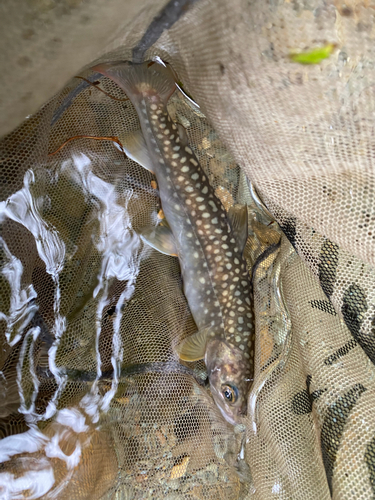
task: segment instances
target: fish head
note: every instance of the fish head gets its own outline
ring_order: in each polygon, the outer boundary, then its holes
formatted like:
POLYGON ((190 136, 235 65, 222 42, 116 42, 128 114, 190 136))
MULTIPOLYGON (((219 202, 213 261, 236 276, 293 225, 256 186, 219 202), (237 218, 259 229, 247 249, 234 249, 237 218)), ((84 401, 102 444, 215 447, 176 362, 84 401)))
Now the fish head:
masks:
POLYGON ((246 413, 247 395, 250 381, 248 363, 241 350, 222 339, 213 339, 206 345, 205 361, 208 372, 211 392, 215 402, 226 420, 233 425, 240 422, 242 417, 246 413))

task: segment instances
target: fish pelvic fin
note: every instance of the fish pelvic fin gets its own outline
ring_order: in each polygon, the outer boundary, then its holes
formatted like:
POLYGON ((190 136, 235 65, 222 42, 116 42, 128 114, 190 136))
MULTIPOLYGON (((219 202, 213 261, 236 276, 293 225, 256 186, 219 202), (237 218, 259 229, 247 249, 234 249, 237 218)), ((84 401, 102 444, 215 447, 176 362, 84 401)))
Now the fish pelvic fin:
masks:
POLYGON ((183 146, 187 146, 189 145, 187 132, 185 128, 179 122, 177 125, 177 129, 180 140, 181 145, 183 146))
POLYGON ((163 254, 178 257, 177 249, 174 237, 170 228, 166 221, 162 221, 158 226, 152 226, 146 227, 141 230, 140 236, 143 241, 156 250, 163 254))
POLYGON ((155 61, 149 61, 141 64, 128 61, 116 62, 103 63, 93 67, 92 70, 100 73, 109 78, 119 85, 121 89, 125 92, 132 102, 140 98, 156 96, 165 103, 177 88, 173 73, 168 67, 155 61))
POLYGON ((231 207, 228 212, 228 216, 233 235, 235 239, 241 253, 242 254, 244 250, 248 236, 248 214, 247 205, 236 204, 231 207))
POLYGON ((190 362, 199 360, 204 358, 205 356, 207 342, 210 336, 210 327, 201 330, 187 338, 182 341, 177 347, 177 352, 181 360, 188 361, 190 362))
MULTIPOLYGON (((127 135, 119 137, 125 153, 127 157, 131 159, 152 173, 154 173, 152 161, 149 152, 143 135, 141 130, 137 130, 137 131, 127 135)), ((120 149, 119 145, 115 144, 117 148, 120 149)))

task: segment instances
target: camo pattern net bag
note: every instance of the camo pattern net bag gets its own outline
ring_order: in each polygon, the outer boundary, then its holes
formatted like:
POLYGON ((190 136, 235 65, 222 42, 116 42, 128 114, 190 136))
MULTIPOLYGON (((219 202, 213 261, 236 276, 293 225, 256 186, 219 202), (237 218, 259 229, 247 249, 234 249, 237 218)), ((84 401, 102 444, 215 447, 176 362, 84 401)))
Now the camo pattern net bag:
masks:
POLYGON ((59 92, 0 141, 1 193, 0 350, 0 498, 125 499, 369 499, 375 497, 375 335, 374 82, 374 1, 289 1, 283 2, 202 0, 144 3, 136 16, 118 20, 119 32, 109 34, 97 59, 91 60, 65 84, 59 92), (247 400, 247 415, 237 425, 228 424, 211 398, 204 361, 182 362, 177 353, 177 345, 198 331, 183 291, 179 261, 146 245, 139 236, 142 227, 158 224, 164 218, 155 176, 123 153, 122 145, 129 134, 140 129, 138 116, 127 96, 113 81, 90 69, 98 63, 125 60, 143 62, 158 57, 171 66, 184 93, 176 90, 168 102, 168 115, 187 130, 189 144, 226 211, 239 202, 248 206, 248 237, 244 253, 252 278, 256 327, 254 379, 247 400))

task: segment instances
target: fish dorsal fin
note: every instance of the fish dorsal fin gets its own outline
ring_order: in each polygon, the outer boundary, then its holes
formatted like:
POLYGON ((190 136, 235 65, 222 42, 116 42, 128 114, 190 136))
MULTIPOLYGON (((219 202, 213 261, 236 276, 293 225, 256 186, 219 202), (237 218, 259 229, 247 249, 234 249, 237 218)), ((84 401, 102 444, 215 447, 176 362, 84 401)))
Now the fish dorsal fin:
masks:
POLYGON ((177 126, 178 133, 180 140, 181 145, 184 146, 188 146, 188 136, 186 130, 182 125, 178 123, 177 126))
POLYGON ((157 226, 151 226, 143 228, 140 235, 141 239, 150 246, 161 253, 171 256, 178 256, 177 251, 175 240, 173 236, 172 232, 167 222, 163 220, 164 221, 157 226))
POLYGON ((239 250, 242 254, 244 250, 248 236, 248 214, 247 205, 236 204, 231 207, 228 212, 228 216, 229 220, 232 230, 233 235, 239 247, 239 250))
POLYGON ((178 353, 181 360, 188 361, 190 362, 199 360, 204 358, 206 349, 207 341, 210 335, 210 326, 197 332, 189 337, 185 339, 180 343, 176 349, 178 353))
MULTIPOLYGON (((138 130, 130 134, 120 137, 119 138, 124 150, 125 154, 131 159, 149 171, 154 173, 154 169, 151 158, 149 154, 147 146, 143 135, 141 130, 138 130)), ((118 149, 121 149, 120 146, 115 143, 118 149)))

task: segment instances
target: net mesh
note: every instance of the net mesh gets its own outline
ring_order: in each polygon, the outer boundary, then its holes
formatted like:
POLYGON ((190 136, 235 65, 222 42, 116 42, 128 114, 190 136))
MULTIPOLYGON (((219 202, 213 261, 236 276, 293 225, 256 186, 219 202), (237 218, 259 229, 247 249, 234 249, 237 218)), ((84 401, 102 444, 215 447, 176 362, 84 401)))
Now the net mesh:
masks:
POLYGON ((190 499, 369 499, 375 497, 375 447, 374 390, 375 373, 374 306, 374 117, 374 2, 347 1, 232 2, 203 0, 184 6, 179 17, 161 29, 164 14, 171 4, 159 4, 159 19, 146 9, 129 22, 129 29, 103 49, 103 55, 78 73, 94 82, 94 86, 73 77, 63 89, 1 141, 0 376, 0 498, 133 499, 141 498, 190 499), (113 141, 86 136, 121 138, 140 127, 137 115, 126 95, 111 81, 90 71, 95 62, 137 58, 140 54, 145 60, 158 56, 169 63, 200 109, 177 91, 168 102, 169 115, 186 128, 190 144, 226 210, 236 203, 248 204, 249 234, 244 255, 253 274, 256 327, 255 372, 244 423, 234 426, 227 424, 210 396, 204 362, 181 363, 174 347, 197 330, 183 292, 178 260, 155 251, 140 241, 139 230, 163 217, 155 176, 125 156, 113 141), (312 52, 318 46, 329 51, 318 64, 299 65, 290 54, 312 52))

